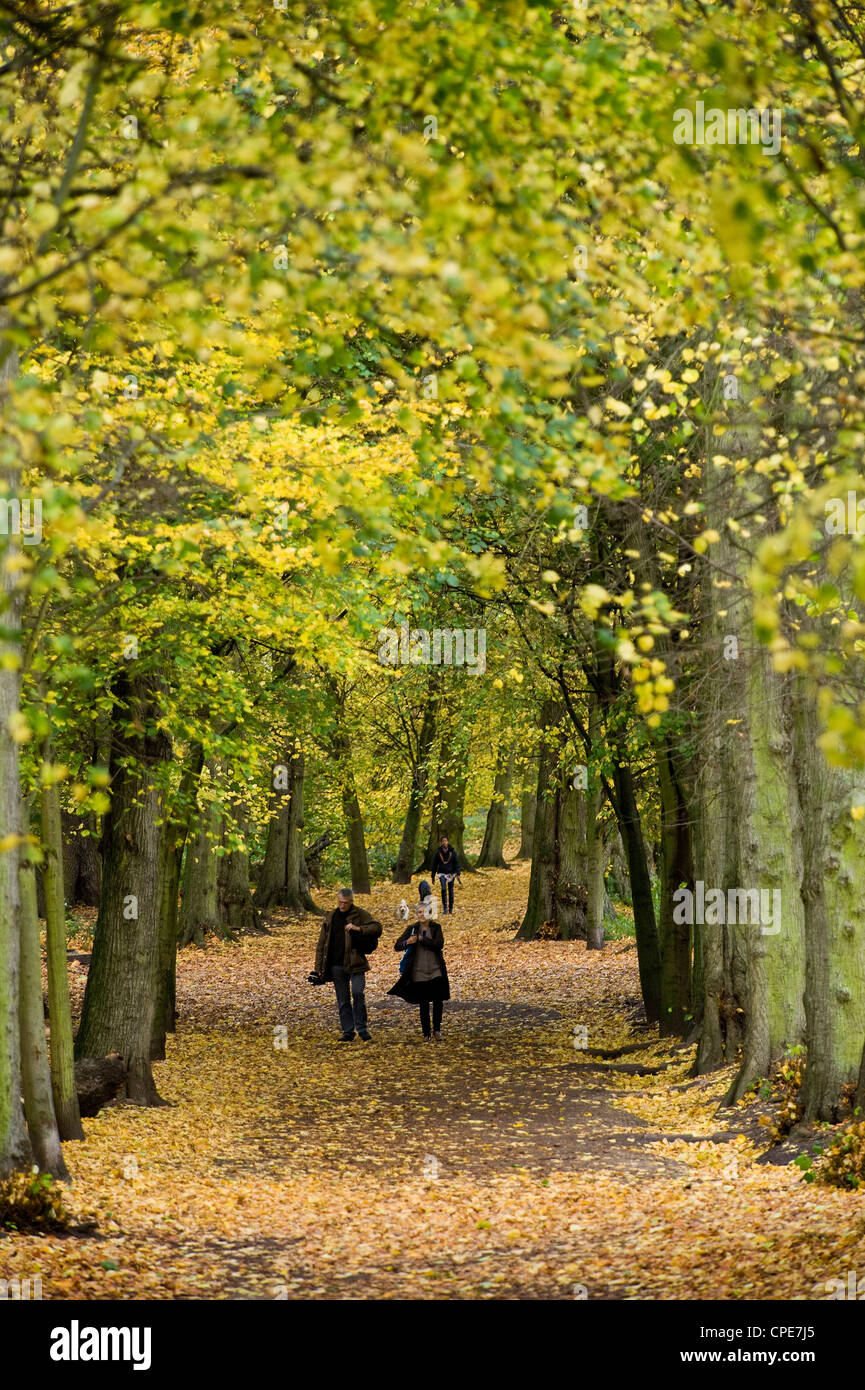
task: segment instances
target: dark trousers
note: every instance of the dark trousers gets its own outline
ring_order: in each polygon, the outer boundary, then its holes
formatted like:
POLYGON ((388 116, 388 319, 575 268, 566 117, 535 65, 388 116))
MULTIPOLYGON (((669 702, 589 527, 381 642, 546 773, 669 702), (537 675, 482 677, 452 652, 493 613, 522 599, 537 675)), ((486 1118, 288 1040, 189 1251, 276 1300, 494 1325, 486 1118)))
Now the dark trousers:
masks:
POLYGON ((343 966, 332 966, 332 976, 338 1005, 340 1022, 344 1034, 354 1035, 355 1031, 364 1034, 367 1030, 367 1012, 365 1000, 365 974, 361 972, 350 975, 343 966))
MULTIPOLYGON (((427 1037, 431 1036, 430 1013, 430 1001, 426 1000, 419 1003, 420 1018, 423 1034, 427 1037)), ((440 1032, 443 1012, 443 999, 433 999, 432 1029, 440 1032)))
POLYGON ((446 913, 452 912, 454 897, 454 882, 453 878, 447 879, 444 875, 440 875, 441 892, 443 911, 446 913))

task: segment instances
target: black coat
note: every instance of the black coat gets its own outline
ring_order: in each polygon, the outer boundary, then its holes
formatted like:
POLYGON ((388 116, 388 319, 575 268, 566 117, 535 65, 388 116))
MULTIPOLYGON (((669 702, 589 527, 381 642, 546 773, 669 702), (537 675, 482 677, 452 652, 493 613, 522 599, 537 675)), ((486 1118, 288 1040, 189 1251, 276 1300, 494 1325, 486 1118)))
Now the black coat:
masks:
MULTIPOLYGON (((429 922, 431 937, 428 943, 415 945, 413 950, 432 950, 437 953, 439 966, 442 972, 441 987, 435 989, 435 996, 444 999, 450 999, 449 979, 443 953, 444 936, 440 924, 432 918, 429 922)), ((404 974, 400 975, 398 980, 388 993, 413 1003, 432 996, 422 990, 422 985, 411 980, 411 966, 404 974)), ((413 934, 418 924, 410 923, 396 940, 394 951, 405 951, 407 938, 413 934)), ((435 980, 430 983, 436 987, 440 983, 435 980)))
POLYGON ((450 844, 448 860, 444 861, 441 849, 437 850, 433 861, 432 870, 433 879, 440 874, 452 874, 459 876, 461 872, 458 856, 454 847, 450 844))

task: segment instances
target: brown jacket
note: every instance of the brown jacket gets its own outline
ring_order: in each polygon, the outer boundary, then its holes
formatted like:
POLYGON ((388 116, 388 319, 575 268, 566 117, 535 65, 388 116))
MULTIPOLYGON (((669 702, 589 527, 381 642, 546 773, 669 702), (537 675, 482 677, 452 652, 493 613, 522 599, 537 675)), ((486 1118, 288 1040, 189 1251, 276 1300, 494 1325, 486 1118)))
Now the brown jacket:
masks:
MULTIPOLYGON (((362 947, 372 939, 380 937, 383 927, 364 910, 353 903, 347 917, 345 934, 346 944, 343 965, 350 975, 368 971, 370 967, 362 947), (352 932, 348 930, 349 924, 356 924, 362 928, 362 932, 352 932)), ((320 932, 315 959, 315 972, 327 980, 332 978, 327 966, 328 952, 333 914, 333 910, 324 917, 320 932)))

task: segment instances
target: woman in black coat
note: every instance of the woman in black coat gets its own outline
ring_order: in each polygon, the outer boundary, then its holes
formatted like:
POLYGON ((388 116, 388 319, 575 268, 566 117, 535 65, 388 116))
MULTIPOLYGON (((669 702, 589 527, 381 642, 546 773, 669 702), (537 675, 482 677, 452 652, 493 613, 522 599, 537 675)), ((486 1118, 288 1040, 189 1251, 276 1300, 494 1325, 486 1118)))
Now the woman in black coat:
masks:
POLYGON ((412 1003, 418 1003, 424 1041, 441 1041, 441 1025, 444 1001, 450 998, 449 982, 443 954, 444 937, 440 924, 428 916, 428 910, 422 903, 417 906, 417 921, 407 926, 395 943, 395 950, 402 952, 411 946, 412 952, 408 967, 388 993, 412 1003), (430 1018, 430 1005, 432 1001, 432 1025, 430 1018))

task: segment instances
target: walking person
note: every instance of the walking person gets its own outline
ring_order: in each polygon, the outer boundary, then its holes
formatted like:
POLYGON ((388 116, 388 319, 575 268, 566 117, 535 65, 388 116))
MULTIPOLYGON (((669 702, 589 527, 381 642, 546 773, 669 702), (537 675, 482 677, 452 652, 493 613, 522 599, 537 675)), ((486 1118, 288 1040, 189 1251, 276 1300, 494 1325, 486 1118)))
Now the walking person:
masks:
POLYGON ((420 1019, 423 1036, 425 1042, 442 1040, 441 1027, 444 1001, 450 998, 449 980, 443 954, 444 937, 441 925, 429 916, 429 909, 421 902, 417 907, 417 921, 407 926, 395 943, 395 950, 410 953, 404 969, 402 961, 400 977, 388 993, 419 1005, 420 1019), (429 1014, 432 1003, 432 1020, 429 1014))
POLYGON ((365 973, 370 969, 367 955, 377 947, 383 927, 364 910, 355 905, 352 888, 341 888, 338 894, 337 907, 325 916, 321 927, 316 953, 314 970, 310 978, 313 983, 333 982, 337 1001, 342 1032, 341 1042, 353 1041, 356 1033, 364 1041, 370 1041, 365 996, 365 973))
POLYGON ((433 879, 438 878, 441 886, 443 915, 452 914, 454 897, 453 882, 456 877, 461 883, 461 874, 459 861, 455 849, 450 845, 447 835, 443 835, 440 840, 440 846, 433 860, 432 871, 433 879))

